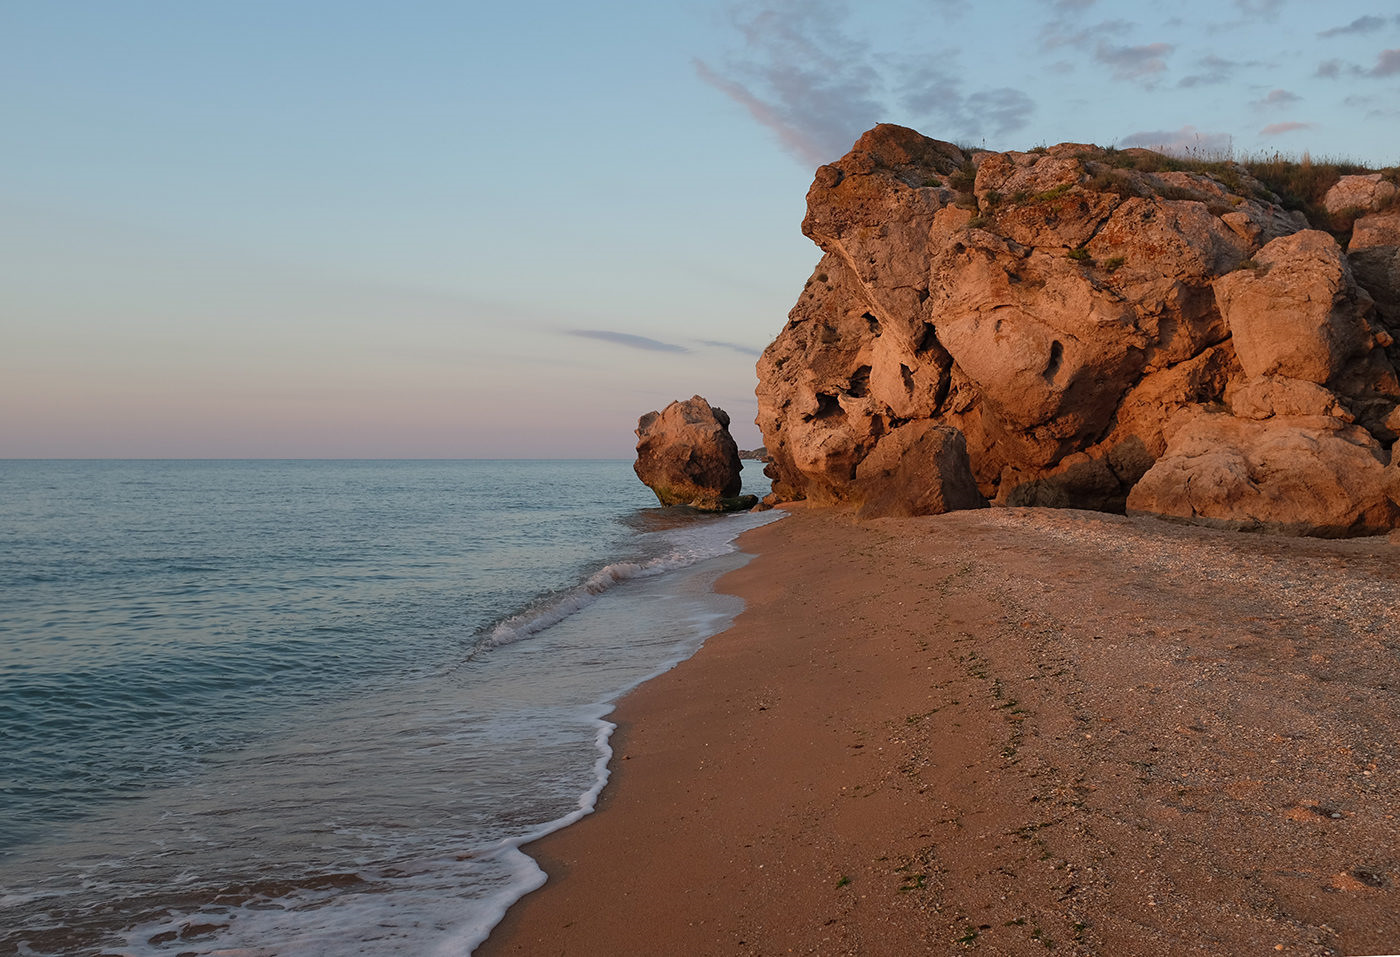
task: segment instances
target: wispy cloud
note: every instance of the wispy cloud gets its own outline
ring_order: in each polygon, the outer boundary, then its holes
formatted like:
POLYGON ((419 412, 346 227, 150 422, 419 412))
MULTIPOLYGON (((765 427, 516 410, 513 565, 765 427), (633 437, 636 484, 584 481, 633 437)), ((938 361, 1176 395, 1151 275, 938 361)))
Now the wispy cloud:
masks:
POLYGON ((764 101, 743 84, 718 75, 704 61, 696 59, 693 64, 700 79, 723 93, 748 110, 753 119, 776 134, 784 148, 805 162, 814 165, 819 165, 837 157, 839 149, 834 142, 821 143, 821 137, 810 130, 802 128, 794 118, 786 114, 781 105, 764 101))
POLYGON ((1273 137, 1293 132, 1312 128, 1315 124, 1304 122, 1297 122, 1292 121, 1269 124, 1261 129, 1259 135, 1266 137, 1273 137))
POLYGON ((1137 80, 1151 77, 1165 71, 1167 67, 1165 59, 1174 49, 1172 44, 1160 42, 1136 46, 1116 46, 1102 41, 1097 45, 1094 56, 1099 62, 1111 67, 1115 78, 1123 80, 1137 80))
POLYGON ((931 120, 941 127, 958 130, 966 138, 975 138, 987 135, 1006 136, 1026 126, 1035 110, 1035 104, 1031 97, 1022 91, 1007 87, 964 93, 959 78, 953 73, 933 67, 923 67, 910 70, 899 96, 899 105, 913 115, 931 120))
POLYGON ((936 128, 946 137, 969 138, 1013 133, 1027 124, 1036 104, 1027 92, 1007 87, 965 89, 955 64, 956 50, 922 52, 918 59, 877 54, 866 41, 846 29, 850 0, 766 0, 756 5, 730 7, 729 18, 743 44, 722 66, 698 59, 693 64, 699 78, 745 108, 758 123, 774 132, 783 148, 808 165, 827 163, 844 154, 860 133, 886 118, 936 128))
POLYGON ((982 117, 990 126, 991 132, 1000 135, 1008 134, 1026 126, 1035 108, 1034 101, 1025 92, 1009 87, 1003 87, 973 93, 966 98, 966 109, 971 115, 982 117))
POLYGON ((1246 16, 1273 19, 1277 17, 1287 0, 1234 0, 1235 4, 1246 16))
POLYGON ((1143 131, 1132 134, 1122 140, 1121 145, 1128 147, 1140 147, 1178 154, 1191 152, 1218 153, 1227 153, 1232 149, 1233 140, 1229 133, 1206 133, 1191 125, 1186 125, 1175 131, 1143 131))
POLYGON ((724 349, 747 355, 756 357, 762 354, 762 350, 754 347, 725 341, 707 340, 694 340, 700 345, 715 348, 724 349))
POLYGON ((1322 31, 1317 34, 1319 38, 1327 38, 1349 34, 1365 34, 1374 32, 1385 27, 1389 21, 1384 18, 1370 15, 1366 15, 1357 18, 1345 25, 1322 31))
POLYGON ((1400 48, 1381 50, 1374 66, 1369 69, 1364 69, 1354 64, 1336 58, 1325 61, 1318 66, 1315 75, 1324 78, 1337 78, 1343 75, 1358 77, 1382 78, 1400 75, 1400 48))
POLYGON ((1198 72, 1186 76, 1178 81, 1178 86, 1187 88, 1197 86, 1227 83, 1241 64, 1210 53, 1196 61, 1198 72))
POLYGON ((642 351, 688 354, 692 351, 684 346, 660 341, 643 336, 628 333, 606 330, 575 329, 566 331, 568 335, 602 341, 642 351))
POLYGON ((812 166, 830 161, 844 154, 859 133, 881 120, 882 109, 877 97, 883 84, 866 44, 845 34, 846 8, 840 0, 770 0, 755 7, 731 8, 731 21, 744 41, 744 50, 723 72, 698 59, 693 63, 700 78, 746 108, 757 122, 775 132, 784 148, 812 166))
POLYGON ((1400 48, 1383 50, 1378 56, 1377 64, 1370 70, 1366 74, 1373 77, 1386 77, 1400 74, 1400 48))
POLYGON ((1275 89, 1253 104, 1257 108, 1271 108, 1291 105, 1300 102, 1302 98, 1296 94, 1283 89, 1275 89))
POLYGON ((1071 14, 1047 22, 1040 30, 1040 43, 1043 50, 1051 50, 1063 47, 1089 49, 1096 42, 1105 42, 1106 38, 1129 34, 1135 25, 1125 20, 1107 20, 1092 24, 1084 24, 1071 14))

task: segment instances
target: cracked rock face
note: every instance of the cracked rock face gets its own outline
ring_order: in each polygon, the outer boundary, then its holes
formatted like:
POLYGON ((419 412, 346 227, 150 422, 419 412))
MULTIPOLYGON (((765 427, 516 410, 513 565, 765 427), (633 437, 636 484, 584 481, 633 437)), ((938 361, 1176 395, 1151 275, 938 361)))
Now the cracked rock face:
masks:
POLYGON ((1219 503, 1206 503, 1203 482, 1186 504, 1137 491, 1133 509, 1187 519, 1324 534, 1369 532, 1396 522, 1385 471, 1400 422, 1400 389, 1392 361, 1399 242, 1391 210, 1358 218, 1356 260, 1238 167, 1221 167, 1214 176, 1178 170, 1152 153, 1067 144, 1026 153, 967 153, 904 128, 884 125, 865 133, 844 158, 816 172, 802 229, 824 252, 782 331, 758 361, 758 423, 769 451, 775 497, 855 506, 862 515, 916 514, 977 505, 983 497, 1003 504, 1068 506, 1122 511, 1139 480, 1172 458, 1177 469, 1202 467, 1200 429, 1182 431, 1206 412, 1231 421, 1208 435, 1246 458, 1286 418, 1339 454, 1314 455, 1306 468, 1323 477, 1350 471, 1333 498, 1355 503, 1351 522, 1335 502, 1310 520, 1304 495, 1282 495, 1271 519, 1260 519, 1256 499, 1230 492, 1222 475, 1257 484, 1258 469, 1216 470, 1219 503), (958 485, 959 456, 928 457, 931 425, 959 432, 977 497, 930 491, 958 485), (1367 493, 1355 487, 1354 476, 1374 478, 1367 493), (1363 446, 1370 469, 1350 452, 1363 446))

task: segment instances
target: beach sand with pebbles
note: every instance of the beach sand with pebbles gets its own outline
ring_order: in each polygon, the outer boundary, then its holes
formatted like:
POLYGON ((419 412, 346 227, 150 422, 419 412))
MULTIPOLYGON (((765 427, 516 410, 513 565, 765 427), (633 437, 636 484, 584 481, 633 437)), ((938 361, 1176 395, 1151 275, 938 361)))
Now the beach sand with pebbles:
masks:
POLYGON ((527 848, 551 875, 545 887, 515 905, 479 955, 760 954, 1400 954, 1400 548, 1383 538, 1335 542, 1234 534, 1094 513, 1001 508, 868 523, 797 505, 784 520, 748 533, 742 544, 758 557, 718 585, 746 599, 745 613, 687 662, 635 690, 617 707, 611 780, 594 815, 527 848))

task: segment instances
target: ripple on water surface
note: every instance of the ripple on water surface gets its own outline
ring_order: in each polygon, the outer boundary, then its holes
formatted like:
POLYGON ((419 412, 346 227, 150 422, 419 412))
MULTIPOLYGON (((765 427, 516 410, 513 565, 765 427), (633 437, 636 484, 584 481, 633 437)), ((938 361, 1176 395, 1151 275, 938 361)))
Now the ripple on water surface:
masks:
MULTIPOLYGON (((0 610, 0 732, 19 759, 0 771, 0 950, 69 953, 111 948, 130 953, 462 953, 485 934, 504 906, 542 877, 516 845, 529 834, 589 807, 602 780, 608 700, 688 652, 738 607, 709 591, 738 530, 767 519, 751 516, 704 521, 651 507, 625 463, 88 463, 96 470, 8 500, 31 504, 0 519, 0 539, 19 544, 0 558, 0 585, 18 598, 0 610)), ((0 493, 25 484, 5 469, 0 493)), ((53 473, 82 472, 82 464, 58 463, 53 473)))

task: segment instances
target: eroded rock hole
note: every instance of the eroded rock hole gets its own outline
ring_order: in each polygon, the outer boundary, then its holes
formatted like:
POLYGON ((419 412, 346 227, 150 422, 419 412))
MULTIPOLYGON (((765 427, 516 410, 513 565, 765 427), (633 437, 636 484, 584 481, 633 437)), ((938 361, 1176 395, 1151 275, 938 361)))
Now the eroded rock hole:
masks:
POLYGON ((924 327, 919 341, 915 348, 916 354, 925 355, 940 353, 944 351, 938 338, 934 325, 930 323, 924 323, 924 327))
POLYGON ((1063 357, 1063 347, 1061 341, 1055 340, 1051 345, 1048 364, 1043 374, 1044 378, 1048 380, 1053 380, 1061 366, 1063 357))
POLYGON ((862 398, 868 395, 871 366, 865 365, 855 370, 851 377, 846 391, 851 397, 862 398))
POLYGON ((900 373, 906 393, 911 395, 914 391, 914 380, 912 370, 907 366, 901 363, 900 368, 900 373))
POLYGON ((809 417, 809 421, 826 419, 843 413, 836 395, 823 393, 818 393, 816 397, 817 403, 816 413, 809 417))
POLYGON ((865 312, 862 317, 866 322, 872 335, 878 337, 881 333, 881 325, 878 319, 871 312, 865 312))

